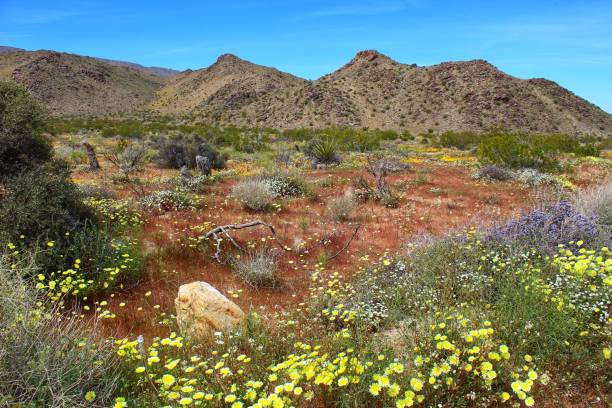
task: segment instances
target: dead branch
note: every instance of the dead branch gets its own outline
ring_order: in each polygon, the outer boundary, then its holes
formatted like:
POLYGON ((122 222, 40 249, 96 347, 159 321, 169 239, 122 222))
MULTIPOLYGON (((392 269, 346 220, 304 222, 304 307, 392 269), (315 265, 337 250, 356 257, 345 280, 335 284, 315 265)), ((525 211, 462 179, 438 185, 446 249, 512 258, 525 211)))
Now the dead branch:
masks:
MULTIPOLYGON (((241 224, 230 224, 218 226, 204 234, 202 238, 209 240, 212 238, 215 242, 215 252, 212 257, 220 263, 224 263, 221 259, 221 244, 223 240, 219 235, 221 234, 225 235, 231 244, 239 250, 243 252, 247 252, 244 248, 238 244, 236 240, 228 232, 232 230, 237 230, 259 226, 263 226, 268 228, 272 234, 276 243, 282 250, 287 251, 287 247, 280 242, 276 234, 274 226, 260 220, 253 221, 241 224)), ((331 260, 338 256, 349 247, 361 226, 361 224, 357 224, 350 238, 341 249, 328 259, 331 260)))
POLYGON ((369 157, 368 162, 366 169, 374 178, 377 191, 377 194, 379 199, 390 193, 390 188, 386 180, 387 173, 387 169, 383 160, 375 160, 369 157))
POLYGON ((276 232, 273 226, 260 220, 253 221, 241 224, 230 224, 218 226, 204 234, 203 238, 208 239, 213 238, 215 241, 216 250, 213 256, 219 263, 223 263, 220 258, 221 252, 221 244, 222 240, 219 236, 219 234, 224 234, 233 245, 242 252, 246 251, 229 235, 229 230, 238 230, 258 226, 263 226, 268 228, 271 232, 277 245, 282 249, 286 251, 286 247, 281 244, 277 237, 276 232))
POLYGON ((328 258, 328 261, 333 259, 340 255, 343 251, 347 249, 355 237, 357 233, 361 226, 361 224, 357 224, 355 228, 351 237, 341 249, 332 256, 328 258))

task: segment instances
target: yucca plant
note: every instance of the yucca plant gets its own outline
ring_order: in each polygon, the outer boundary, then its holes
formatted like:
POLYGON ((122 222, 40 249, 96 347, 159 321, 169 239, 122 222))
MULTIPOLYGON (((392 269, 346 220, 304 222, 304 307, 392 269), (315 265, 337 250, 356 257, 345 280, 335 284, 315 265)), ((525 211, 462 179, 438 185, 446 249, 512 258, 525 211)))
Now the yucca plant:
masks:
POLYGON ((306 150, 309 155, 314 159, 316 163, 327 164, 339 164, 340 159, 337 153, 338 149, 338 146, 335 140, 331 138, 325 138, 323 139, 314 139, 308 143, 306 150))

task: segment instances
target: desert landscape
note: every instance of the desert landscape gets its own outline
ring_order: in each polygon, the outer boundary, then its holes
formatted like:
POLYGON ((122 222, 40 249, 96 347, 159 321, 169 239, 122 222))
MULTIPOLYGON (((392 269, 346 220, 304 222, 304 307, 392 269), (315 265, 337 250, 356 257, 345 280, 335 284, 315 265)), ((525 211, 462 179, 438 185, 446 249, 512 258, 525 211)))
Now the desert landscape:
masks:
POLYGON ((399 62, 375 50, 359 51, 349 62, 313 80, 222 53, 209 67, 181 70, 63 52, 2 46, 0 54, 0 407, 314 407, 607 407, 612 405, 611 351, 612 347, 612 114, 550 80, 513 77, 483 59, 423 65, 399 62))

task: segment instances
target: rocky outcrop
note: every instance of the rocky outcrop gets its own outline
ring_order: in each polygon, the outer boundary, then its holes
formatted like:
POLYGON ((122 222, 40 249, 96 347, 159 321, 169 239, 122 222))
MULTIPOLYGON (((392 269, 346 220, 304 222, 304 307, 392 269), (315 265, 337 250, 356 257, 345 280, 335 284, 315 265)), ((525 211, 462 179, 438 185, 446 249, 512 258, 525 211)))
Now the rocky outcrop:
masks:
POLYGON ((187 284, 181 285, 175 302, 177 321, 181 332, 192 341, 199 342, 209 339, 217 332, 230 330, 241 322, 244 317, 243 311, 234 303, 228 299, 215 288, 206 282, 198 281, 187 284))

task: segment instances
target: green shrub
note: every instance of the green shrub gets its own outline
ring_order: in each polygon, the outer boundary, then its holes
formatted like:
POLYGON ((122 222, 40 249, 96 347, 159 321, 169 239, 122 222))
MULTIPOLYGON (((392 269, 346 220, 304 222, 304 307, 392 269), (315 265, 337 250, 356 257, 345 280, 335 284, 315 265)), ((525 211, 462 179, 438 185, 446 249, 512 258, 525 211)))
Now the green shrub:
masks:
POLYGON ((440 134, 437 139, 437 145, 444 147, 453 147, 464 150, 475 147, 480 143, 483 138, 484 137, 480 134, 472 132, 451 132, 453 131, 440 134))
POLYGON ((0 178, 13 176, 27 169, 50 160, 52 156, 52 149, 50 144, 41 134, 45 116, 44 109, 25 88, 12 82, 0 81, 0 178))
POLYGON ((29 171, 23 172, 7 181, 0 205, 0 239, 4 242, 11 241, 16 242, 20 234, 24 236, 23 243, 34 243, 40 240, 67 241, 66 233, 74 232, 85 224, 89 220, 95 219, 91 210, 82 203, 80 194, 77 188, 68 178, 68 172, 64 165, 52 163, 29 171))
POLYGON ((312 188, 300 174, 283 170, 277 170, 263 175, 259 178, 267 184, 273 193, 278 197, 291 197, 308 196, 313 194, 312 188))
MULTIPOLYGON (((36 251, 35 259, 42 275, 56 282, 57 288, 48 288, 49 297, 53 299, 58 292, 66 288, 66 296, 81 298, 115 288, 124 283, 133 281, 139 277, 142 271, 142 259, 137 245, 127 237, 115 238, 107 231, 98 228, 94 225, 89 224, 71 233, 69 242, 63 243, 58 243, 51 248, 44 246, 36 251)), ((46 280, 40 282, 46 285, 46 280)))
POLYGON ((88 163, 88 157, 86 153, 81 149, 75 148, 71 146, 63 145, 55 149, 54 153, 57 158, 66 162, 72 166, 82 165, 88 163))
POLYGON ((546 153, 540 148, 534 147, 524 141, 520 140, 518 136, 508 134, 485 138, 479 145, 477 152, 480 159, 485 162, 504 166, 515 169, 524 168, 532 168, 547 171, 558 169, 558 164, 551 155, 546 153))
POLYGON ((31 261, 18 264, 2 255, 0 262, 0 406, 43 407, 107 407, 112 405, 113 397, 119 387, 116 356, 113 350, 106 344, 95 344, 96 332, 83 328, 82 321, 76 316, 61 316, 59 310, 35 295, 35 289, 26 283, 23 277, 35 274, 38 269, 31 261))
POLYGON ((174 181, 177 189, 182 191, 196 193, 200 193, 204 192, 205 188, 210 185, 223 179, 224 178, 216 174, 208 176, 204 175, 199 175, 189 178, 179 176, 174 181))
POLYGON ((548 153, 573 153, 579 156, 599 156, 599 149, 593 142, 574 136, 563 134, 536 134, 534 135, 525 135, 524 138, 530 142, 534 147, 548 153))

